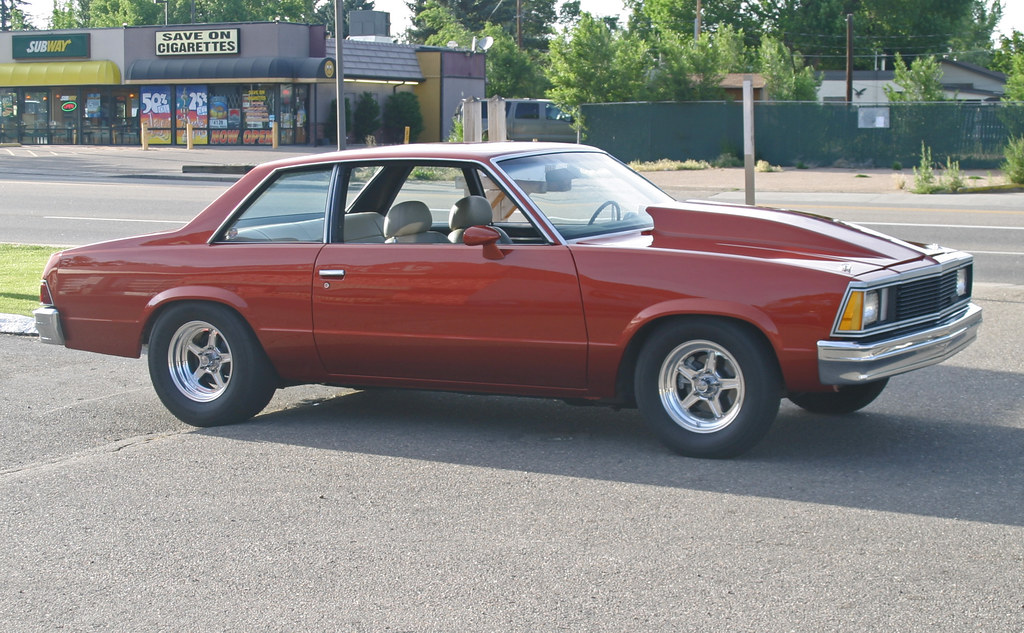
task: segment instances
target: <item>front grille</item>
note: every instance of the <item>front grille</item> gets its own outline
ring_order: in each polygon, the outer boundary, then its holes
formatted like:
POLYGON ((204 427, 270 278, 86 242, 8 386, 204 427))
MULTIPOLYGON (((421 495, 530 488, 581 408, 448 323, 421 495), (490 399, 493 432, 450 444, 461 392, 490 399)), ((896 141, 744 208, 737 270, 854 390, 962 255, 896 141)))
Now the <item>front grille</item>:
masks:
POLYGON ((893 289, 895 296, 894 320, 898 322, 940 313, 964 298, 957 295, 956 291, 957 279, 957 270, 951 270, 939 276, 909 282, 897 286, 893 289))

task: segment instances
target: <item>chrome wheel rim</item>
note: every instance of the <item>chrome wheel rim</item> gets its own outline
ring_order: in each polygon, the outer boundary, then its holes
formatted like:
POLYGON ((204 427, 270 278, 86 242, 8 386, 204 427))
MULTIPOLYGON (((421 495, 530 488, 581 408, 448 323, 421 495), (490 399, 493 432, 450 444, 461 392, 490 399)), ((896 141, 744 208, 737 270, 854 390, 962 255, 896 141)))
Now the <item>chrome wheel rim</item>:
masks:
POLYGON ((745 391, 743 374, 738 362, 726 349, 711 341, 695 340, 683 344, 670 351, 662 364, 659 375, 659 395, 664 409, 676 424, 688 431, 699 433, 712 433, 724 429, 736 419, 742 408, 745 391))
POLYGON ((171 338, 169 348, 168 361, 171 378, 177 389, 186 397, 197 402, 210 402, 223 395, 231 379, 232 361, 231 349, 225 337, 212 324, 202 321, 192 321, 181 325, 171 338))

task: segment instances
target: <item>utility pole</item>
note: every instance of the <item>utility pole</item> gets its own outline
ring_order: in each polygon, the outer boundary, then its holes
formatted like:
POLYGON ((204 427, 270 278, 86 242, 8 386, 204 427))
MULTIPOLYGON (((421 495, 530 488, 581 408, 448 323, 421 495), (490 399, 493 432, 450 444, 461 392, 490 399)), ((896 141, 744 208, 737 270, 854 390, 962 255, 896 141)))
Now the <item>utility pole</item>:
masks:
POLYGON ((522 0, 516 0, 516 22, 517 42, 517 46, 520 51, 523 50, 522 23, 522 0))
POLYGON ((334 12, 336 52, 336 67, 335 72, 337 99, 336 104, 336 113, 337 123, 336 127, 337 141, 337 149, 341 151, 346 149, 346 140, 347 132, 345 119, 343 47, 344 32, 343 9, 343 0, 334 0, 334 12))
POLYGON ((702 11, 701 0, 696 0, 696 15, 694 23, 694 39, 698 41, 702 27, 702 11))
POLYGON ((851 103, 853 99, 853 15, 848 13, 847 18, 846 47, 846 99, 847 103, 851 103))

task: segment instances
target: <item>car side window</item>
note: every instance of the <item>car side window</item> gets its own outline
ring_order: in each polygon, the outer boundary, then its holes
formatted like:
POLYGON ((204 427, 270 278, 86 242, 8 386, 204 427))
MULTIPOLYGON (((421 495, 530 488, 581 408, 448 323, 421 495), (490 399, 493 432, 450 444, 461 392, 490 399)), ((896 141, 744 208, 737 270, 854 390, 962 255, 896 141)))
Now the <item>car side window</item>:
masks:
POLYGON ((535 120, 540 118, 539 109, 539 103, 520 103, 517 105, 515 117, 517 119, 531 119, 535 120))
POLYGON ((327 212, 333 166, 327 165, 309 169, 283 171, 274 177, 231 223, 223 235, 222 241, 231 242, 324 242, 325 216, 327 212))
POLYGON ((434 225, 448 226, 450 211, 455 202, 470 193, 463 170, 457 167, 420 165, 412 168, 393 201, 391 206, 410 201, 419 201, 425 203, 430 210, 434 225))

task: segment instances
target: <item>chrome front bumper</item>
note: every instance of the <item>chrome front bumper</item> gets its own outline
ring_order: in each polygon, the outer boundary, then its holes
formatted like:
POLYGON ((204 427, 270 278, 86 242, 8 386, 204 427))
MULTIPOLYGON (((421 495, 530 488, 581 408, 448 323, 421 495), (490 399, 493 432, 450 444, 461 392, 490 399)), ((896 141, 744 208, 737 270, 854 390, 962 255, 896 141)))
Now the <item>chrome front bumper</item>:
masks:
POLYGON ((953 356, 976 339, 982 320, 982 309, 971 302, 965 312, 954 319, 924 331, 872 343, 859 343, 839 341, 821 341, 817 343, 820 382, 827 385, 849 385, 869 382, 939 363, 953 356))
POLYGON ((41 342, 49 344, 64 345, 65 341, 60 319, 60 315, 57 309, 48 306, 39 308, 33 311, 36 328, 41 342))

